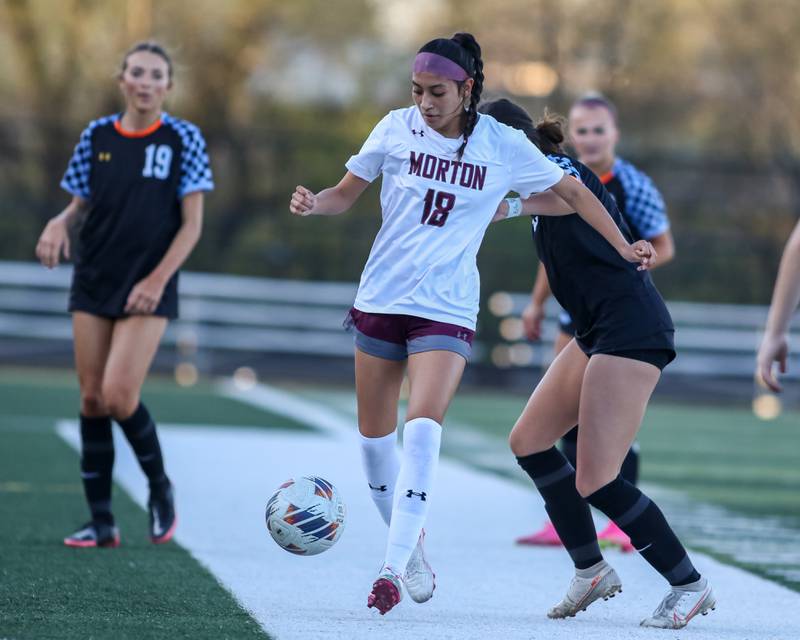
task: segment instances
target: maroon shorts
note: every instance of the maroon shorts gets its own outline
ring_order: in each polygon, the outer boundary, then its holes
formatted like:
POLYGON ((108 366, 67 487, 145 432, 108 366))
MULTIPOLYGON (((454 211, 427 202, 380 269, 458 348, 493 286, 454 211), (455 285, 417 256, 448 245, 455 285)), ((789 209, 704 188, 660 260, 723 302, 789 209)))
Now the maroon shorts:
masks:
POLYGON ((474 335, 474 331, 460 326, 409 315, 374 313, 363 312, 352 307, 345 322, 346 328, 354 328, 356 347, 367 354, 386 359, 401 361, 407 359, 410 354, 436 350, 452 351, 469 360, 474 335))

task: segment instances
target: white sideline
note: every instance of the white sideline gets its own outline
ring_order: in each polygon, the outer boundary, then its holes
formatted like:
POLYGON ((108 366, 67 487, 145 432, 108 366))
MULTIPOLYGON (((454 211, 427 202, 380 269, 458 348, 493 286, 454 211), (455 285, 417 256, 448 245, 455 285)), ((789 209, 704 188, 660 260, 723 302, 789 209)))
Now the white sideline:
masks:
MULTIPOLYGON (((515 483, 442 459, 428 526, 428 552, 438 577, 434 599, 420 606, 407 598, 384 618, 366 607, 366 595, 383 556, 386 531, 364 487, 358 450, 351 438, 266 429, 159 425, 168 472, 175 483, 180 519, 176 540, 213 573, 275 640, 479 639, 620 640, 689 638, 695 640, 774 640, 800 637, 800 594, 699 554, 692 554, 699 569, 711 579, 720 603, 716 612, 692 622, 684 632, 665 632, 638 628, 639 620, 649 614, 664 594, 664 584, 640 557, 615 553, 606 555, 622 576, 625 592, 607 603, 597 603, 571 621, 549 621, 543 612, 563 595, 572 570, 564 550, 520 548, 511 544, 512 537, 545 519, 543 508, 532 514, 531 493, 515 483), (348 507, 347 526, 339 543, 323 555, 304 559, 281 551, 270 538, 264 526, 264 506, 270 494, 287 477, 314 473, 335 483, 348 507)), ((126 443, 119 437, 115 480, 142 506, 147 501, 146 483, 126 443)), ((77 449, 79 432, 75 422, 61 421, 57 432, 77 449)), ((288 403, 283 413, 300 419, 299 405, 288 403)), ((147 534, 144 514, 141 531, 122 531, 122 538, 147 534)), ((334 428, 335 422, 326 422, 331 431, 343 435, 344 421, 334 428)), ((284 395, 269 396, 284 403, 284 395)))
POLYGON ((350 420, 320 404, 300 398, 296 395, 275 387, 261 383, 246 389, 240 388, 229 379, 225 379, 215 385, 218 391, 222 395, 292 419, 299 422, 313 426, 339 438, 351 439, 355 438, 356 426, 354 421, 350 420))

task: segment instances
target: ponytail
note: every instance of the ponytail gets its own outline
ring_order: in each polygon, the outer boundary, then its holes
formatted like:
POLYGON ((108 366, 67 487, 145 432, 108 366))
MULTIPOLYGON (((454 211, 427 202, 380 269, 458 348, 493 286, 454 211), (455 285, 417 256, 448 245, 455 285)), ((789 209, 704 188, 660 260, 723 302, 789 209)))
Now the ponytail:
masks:
MULTIPOLYGON (((483 67, 483 62, 481 56, 481 47, 471 33, 456 33, 451 39, 468 52, 474 61, 474 73, 473 78, 474 82, 470 97, 470 103, 467 109, 465 126, 463 133, 464 139, 456 154, 460 160, 463 155, 469 138, 473 132, 478 120, 478 112, 477 108, 482 94, 484 80, 483 67)), ((459 90, 464 82, 459 83, 459 90)))
POLYGON ((526 110, 506 98, 501 98, 481 105, 480 111, 492 117, 501 123, 522 131, 528 138, 543 154, 563 154, 562 144, 565 138, 564 129, 565 121, 563 117, 546 109, 542 118, 535 125, 526 110))
POLYGON ((535 129, 536 139, 531 139, 544 154, 558 154, 563 153, 562 143, 564 142, 565 138, 564 130, 565 120, 562 116, 545 109, 543 116, 536 124, 535 129))

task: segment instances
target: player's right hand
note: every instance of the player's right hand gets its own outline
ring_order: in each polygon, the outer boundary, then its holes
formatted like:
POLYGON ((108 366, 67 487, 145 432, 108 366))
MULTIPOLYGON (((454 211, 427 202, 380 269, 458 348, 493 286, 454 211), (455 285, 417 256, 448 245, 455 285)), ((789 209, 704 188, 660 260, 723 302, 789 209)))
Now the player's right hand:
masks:
POLYGON ((532 341, 538 341, 541 337, 542 322, 543 322, 545 315, 544 307, 531 302, 525 308, 522 313, 521 318, 526 338, 532 341))
POLYGON ((35 251, 38 259, 46 268, 53 268, 58 266, 62 252, 65 259, 70 259, 70 246, 66 220, 58 216, 49 221, 38 240, 35 251))
POLYGON ((773 364, 777 361, 780 373, 785 373, 787 369, 786 364, 789 350, 787 337, 785 335, 775 336, 765 335, 760 346, 757 356, 757 363, 756 378, 774 392, 778 392, 782 391, 782 387, 775 376, 773 369, 773 364))
POLYGON ((302 216, 310 215, 316 205, 316 195, 305 187, 298 185, 295 190, 291 198, 289 209, 292 214, 302 216))

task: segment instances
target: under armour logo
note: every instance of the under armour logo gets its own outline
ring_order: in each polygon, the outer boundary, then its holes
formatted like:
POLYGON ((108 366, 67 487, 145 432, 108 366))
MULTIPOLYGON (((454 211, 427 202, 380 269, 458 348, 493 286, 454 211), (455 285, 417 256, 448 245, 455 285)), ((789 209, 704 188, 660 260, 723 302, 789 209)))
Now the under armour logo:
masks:
POLYGON ((419 496, 421 500, 422 501, 426 501, 426 492, 415 492, 411 489, 410 489, 406 491, 406 496, 407 498, 411 498, 414 496, 419 496))
POLYGON ((387 490, 387 485, 382 485, 377 487, 372 485, 370 484, 372 483, 368 483, 368 485, 370 489, 375 491, 386 492, 387 490))
POLYGON ((424 137, 424 131, 420 130, 415 130, 417 129, 412 128, 412 134, 416 136, 417 135, 421 136, 419 137, 424 137))
POLYGON ((539 217, 535 215, 532 219, 533 232, 535 233, 537 229, 539 222, 539 217))

